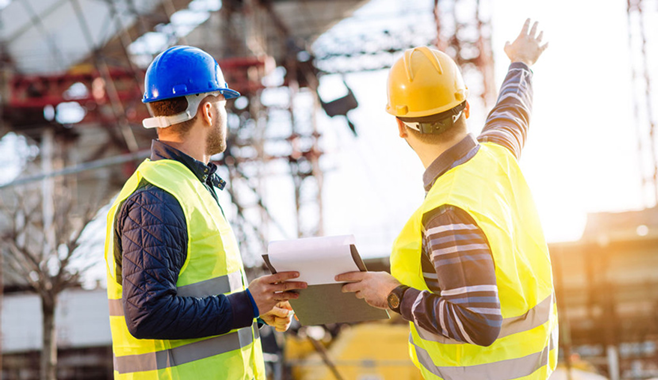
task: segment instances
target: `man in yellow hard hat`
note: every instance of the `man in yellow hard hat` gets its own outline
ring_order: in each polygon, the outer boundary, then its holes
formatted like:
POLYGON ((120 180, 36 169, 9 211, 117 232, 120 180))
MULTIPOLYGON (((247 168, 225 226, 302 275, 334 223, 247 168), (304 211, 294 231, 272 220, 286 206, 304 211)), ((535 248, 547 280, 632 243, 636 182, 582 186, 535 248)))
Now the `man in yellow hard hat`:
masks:
POLYGON ((504 47, 512 62, 496 104, 488 117, 483 131, 477 139, 468 133, 466 122, 470 112, 467 89, 457 66, 445 53, 425 47, 410 49, 391 67, 388 80, 388 112, 396 117, 399 134, 416 152, 426 169, 423 179, 427 193, 422 205, 412 216, 395 242, 391 257, 391 275, 384 272, 349 273, 337 276, 337 280, 350 282, 342 288, 375 306, 393 310, 410 322, 410 356, 426 379, 486 379, 490 380, 529 379, 548 379, 557 362, 557 315, 549 254, 532 197, 517 162, 526 139, 532 103, 532 73, 529 68, 539 57, 547 46, 541 45, 542 33, 537 34, 537 22, 531 28, 527 19, 518 38, 504 47))
POLYGON ((299 296, 287 291, 307 287, 303 282, 282 282, 298 277, 299 273, 283 272, 247 281, 238 245, 218 197, 225 183, 216 173, 218 167, 210 162, 210 157, 226 150, 227 125, 226 100, 240 95, 229 87, 216 60, 203 50, 188 46, 174 46, 157 56, 147 70, 145 81, 146 92, 143 99, 154 116, 143 121, 145 128, 157 128, 158 140, 153 140, 150 159, 143 161, 126 183, 109 210, 105 247, 110 323, 113 345, 115 379, 147 380, 168 379, 264 380, 266 376, 259 334, 260 321, 285 331, 292 321, 287 300, 299 296))

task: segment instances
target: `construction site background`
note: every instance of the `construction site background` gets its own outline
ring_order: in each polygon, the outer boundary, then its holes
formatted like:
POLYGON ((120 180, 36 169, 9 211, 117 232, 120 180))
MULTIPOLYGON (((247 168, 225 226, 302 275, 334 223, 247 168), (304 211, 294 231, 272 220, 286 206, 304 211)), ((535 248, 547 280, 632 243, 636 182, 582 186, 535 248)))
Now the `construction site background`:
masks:
MULTIPOLYGON (((244 95, 229 104, 229 139, 226 153, 213 157, 228 185, 220 199, 236 233, 250 279, 266 273, 260 257, 271 240, 354 233, 369 270, 390 270, 387 258, 393 238, 424 195, 421 184, 422 166, 396 135, 392 121, 384 113, 383 93, 386 70, 404 49, 427 44, 444 50, 459 63, 471 92, 471 131, 477 134, 494 102, 508 63, 502 54, 503 41, 514 37, 526 16, 543 22, 551 46, 535 69, 535 106, 529 142, 521 162, 535 195, 550 244, 560 318, 560 368, 551 379, 658 379, 658 182, 653 85, 655 69, 658 2, 651 0, 580 1, 460 0, 340 0, 0 0, 0 208, 2 379, 39 379, 47 307, 54 316, 58 379, 112 379, 112 355, 102 259, 106 206, 148 151, 154 132, 140 127, 148 112, 142 102, 144 69, 156 54, 175 43, 198 46, 217 58, 230 85, 244 95)), ((301 327, 295 323, 285 335, 264 327, 262 334, 268 373, 271 379, 421 379, 408 357, 408 325, 398 317, 384 323, 301 327)))

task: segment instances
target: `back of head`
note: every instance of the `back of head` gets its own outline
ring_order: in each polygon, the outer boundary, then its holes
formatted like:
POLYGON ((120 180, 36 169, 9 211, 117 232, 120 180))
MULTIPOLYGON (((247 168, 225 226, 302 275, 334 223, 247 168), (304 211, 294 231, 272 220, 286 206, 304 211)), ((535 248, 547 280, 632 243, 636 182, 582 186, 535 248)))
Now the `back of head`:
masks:
POLYGON ((183 134, 187 133, 193 124, 200 103, 209 95, 217 96, 222 95, 227 99, 235 98, 240 95, 237 91, 230 89, 224 79, 222 71, 218 63, 210 54, 196 47, 184 46, 174 46, 164 51, 154 59, 147 70, 145 78, 145 92, 142 102, 147 104, 151 113, 154 117, 143 120, 144 128, 158 128, 158 135, 165 128, 171 128, 172 132, 183 134))
POLYGON ((408 128, 414 134, 420 139, 429 142, 447 140, 456 132, 466 128, 465 117, 461 117, 465 108, 468 91, 458 67, 454 61, 446 54, 437 50, 426 47, 417 47, 406 51, 392 66, 389 73, 387 87, 388 103, 386 107, 386 111, 401 120, 408 128))

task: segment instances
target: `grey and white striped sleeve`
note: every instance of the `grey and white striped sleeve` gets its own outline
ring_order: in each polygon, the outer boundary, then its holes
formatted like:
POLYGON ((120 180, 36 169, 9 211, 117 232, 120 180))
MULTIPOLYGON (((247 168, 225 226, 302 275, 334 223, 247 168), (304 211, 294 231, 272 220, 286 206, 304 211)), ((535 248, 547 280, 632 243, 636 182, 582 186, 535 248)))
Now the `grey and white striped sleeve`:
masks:
POLYGON ((439 213, 424 223, 423 239, 424 253, 422 259, 423 275, 430 291, 423 291, 411 288, 404 294, 400 310, 404 319, 411 321, 433 334, 450 338, 462 342, 485 346, 492 344, 497 339, 502 322, 493 258, 487 241, 483 232, 466 212, 456 207, 450 206, 434 210, 439 213))
POLYGON ((532 72, 526 64, 519 62, 514 62, 510 66, 506 77, 501 87, 497 103, 489 114, 482 132, 478 138, 479 142, 494 142, 507 148, 519 159, 527 138, 533 101, 532 72))

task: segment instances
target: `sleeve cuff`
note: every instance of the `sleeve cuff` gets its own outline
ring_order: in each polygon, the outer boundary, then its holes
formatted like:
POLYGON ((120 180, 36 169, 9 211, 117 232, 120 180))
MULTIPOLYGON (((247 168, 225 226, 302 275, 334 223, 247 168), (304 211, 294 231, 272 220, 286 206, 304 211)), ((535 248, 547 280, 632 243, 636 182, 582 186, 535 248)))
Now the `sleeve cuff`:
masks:
POLYGON ((510 65, 509 70, 514 69, 523 69, 530 72, 530 73, 534 73, 533 72, 528 65, 522 62, 518 61, 514 62, 513 61, 510 65))
POLYGON ((415 301, 418 297, 421 292, 419 289, 412 288, 407 289, 402 298, 402 301, 400 307, 400 313, 403 319, 407 321, 413 321, 414 319, 412 313, 412 309, 415 301))
POLYGON ((252 303, 251 297, 247 291, 243 291, 227 295, 226 297, 230 303, 233 316, 231 329, 235 329, 249 326, 253 323, 253 319, 256 317, 252 303))
POLYGON ((248 288, 245 290, 248 295, 251 302, 252 307, 253 311, 254 317, 259 317, 260 315, 260 313, 258 307, 253 298, 249 289, 248 288))

